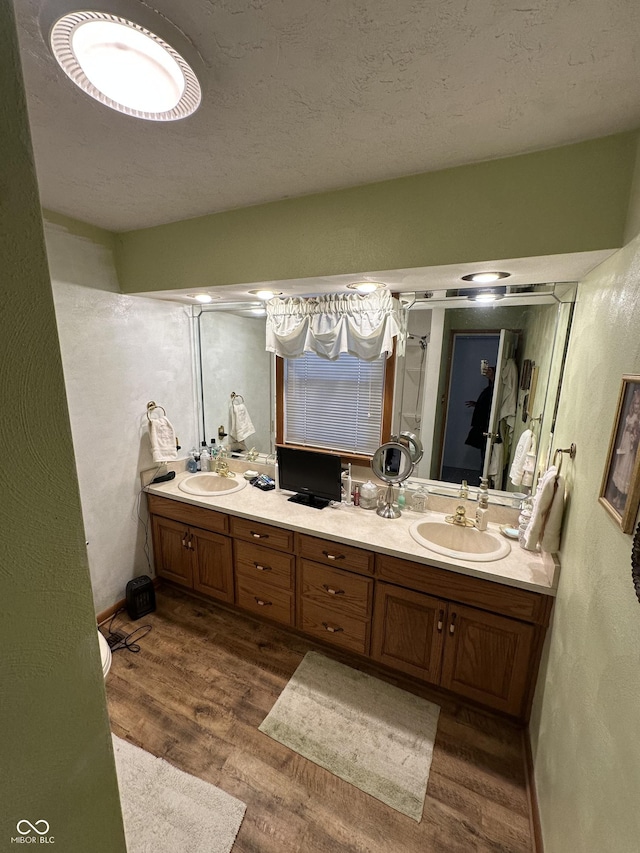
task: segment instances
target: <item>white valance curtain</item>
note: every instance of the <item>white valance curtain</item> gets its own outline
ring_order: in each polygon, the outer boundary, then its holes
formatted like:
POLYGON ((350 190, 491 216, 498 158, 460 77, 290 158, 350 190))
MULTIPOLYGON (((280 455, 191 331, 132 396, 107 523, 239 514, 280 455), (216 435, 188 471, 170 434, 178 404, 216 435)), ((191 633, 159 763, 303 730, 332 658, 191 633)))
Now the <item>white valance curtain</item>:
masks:
POLYGON ((348 353, 366 361, 372 361, 383 355, 388 358, 393 350, 394 337, 398 339, 398 346, 403 348, 406 336, 406 312, 387 290, 382 289, 367 295, 353 294, 337 294, 308 299, 292 298, 272 299, 267 303, 266 350, 285 358, 295 358, 311 351, 322 357, 333 360, 343 353, 348 353))

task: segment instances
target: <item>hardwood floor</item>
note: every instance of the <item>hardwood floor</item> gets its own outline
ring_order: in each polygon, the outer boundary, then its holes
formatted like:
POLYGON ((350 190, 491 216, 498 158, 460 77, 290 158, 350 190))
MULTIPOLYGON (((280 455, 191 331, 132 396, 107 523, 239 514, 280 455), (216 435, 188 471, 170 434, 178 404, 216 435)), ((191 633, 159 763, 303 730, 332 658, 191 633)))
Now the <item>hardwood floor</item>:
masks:
MULTIPOLYGON (((527 853, 532 847, 521 731, 505 721, 422 690, 415 690, 442 706, 422 822, 418 824, 260 733, 258 728, 307 651, 319 647, 287 632, 193 598, 167 586, 157 592, 157 611, 132 624, 121 613, 114 627, 127 631, 147 622, 154 628, 142 641, 140 654, 116 651, 106 685, 113 732, 184 770, 217 786, 247 803, 247 811, 233 853, 430 853, 527 853)), ((341 655, 322 648, 326 654, 344 661, 341 655)), ((405 687, 398 679, 387 680, 405 687)))

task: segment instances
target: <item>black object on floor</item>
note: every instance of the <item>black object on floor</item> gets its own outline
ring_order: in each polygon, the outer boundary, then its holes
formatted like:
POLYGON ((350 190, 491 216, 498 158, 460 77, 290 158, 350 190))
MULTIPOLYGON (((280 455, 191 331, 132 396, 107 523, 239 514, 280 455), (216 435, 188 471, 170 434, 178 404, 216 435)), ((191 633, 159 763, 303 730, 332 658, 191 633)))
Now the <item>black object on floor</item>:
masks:
POLYGON ((128 582, 126 586, 126 605, 128 614, 131 620, 135 620, 149 613, 153 612, 156 608, 155 591, 152 580, 148 576, 144 575, 136 578, 128 582))

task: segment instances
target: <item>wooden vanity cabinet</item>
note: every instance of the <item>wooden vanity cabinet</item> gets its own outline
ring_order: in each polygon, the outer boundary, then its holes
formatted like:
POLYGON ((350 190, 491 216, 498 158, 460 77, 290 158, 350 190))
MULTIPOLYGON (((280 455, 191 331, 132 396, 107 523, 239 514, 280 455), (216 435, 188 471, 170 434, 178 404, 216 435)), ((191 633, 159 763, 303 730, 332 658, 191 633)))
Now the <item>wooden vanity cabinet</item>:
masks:
POLYGON ((378 579, 376 587, 372 657, 380 662, 499 711, 521 718, 527 716, 551 603, 550 597, 380 555, 377 564, 378 578, 391 578, 402 587, 378 579), (478 600, 482 606, 478 607, 452 600, 455 596, 463 601, 478 600), (446 591, 447 598, 431 595, 424 590, 446 591), (513 618, 514 613, 526 616, 522 619, 513 618))
POLYGON ((306 634, 362 656, 367 656, 388 667, 524 721, 528 718, 543 643, 553 601, 549 596, 324 539, 148 494, 157 575, 167 580, 286 626, 294 627, 306 634))
POLYGON ((161 577, 224 602, 234 603, 232 546, 230 538, 217 531, 228 532, 228 519, 226 515, 154 496, 149 494, 149 502, 156 573, 161 577), (203 524, 203 528, 194 526, 193 521, 203 524))

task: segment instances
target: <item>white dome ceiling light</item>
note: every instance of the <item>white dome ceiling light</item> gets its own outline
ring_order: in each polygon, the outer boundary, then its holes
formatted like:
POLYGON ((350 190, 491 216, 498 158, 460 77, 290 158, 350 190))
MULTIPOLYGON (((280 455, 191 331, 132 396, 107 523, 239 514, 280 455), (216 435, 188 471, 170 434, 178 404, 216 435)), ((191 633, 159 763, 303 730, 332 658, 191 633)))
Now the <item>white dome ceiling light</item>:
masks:
POLYGON ((182 119, 192 114, 200 105, 202 94, 198 78, 189 63, 170 45, 159 36, 142 26, 126 18, 100 11, 76 11, 60 17, 54 24, 50 33, 50 43, 54 56, 67 76, 83 91, 104 105, 131 116, 152 121, 170 121, 182 119))
POLYGON ((347 288, 355 290, 359 293, 365 295, 372 293, 380 289, 384 289, 386 286, 384 283, 375 281, 364 280, 347 284, 347 288))

